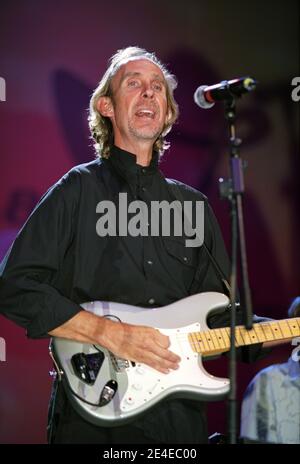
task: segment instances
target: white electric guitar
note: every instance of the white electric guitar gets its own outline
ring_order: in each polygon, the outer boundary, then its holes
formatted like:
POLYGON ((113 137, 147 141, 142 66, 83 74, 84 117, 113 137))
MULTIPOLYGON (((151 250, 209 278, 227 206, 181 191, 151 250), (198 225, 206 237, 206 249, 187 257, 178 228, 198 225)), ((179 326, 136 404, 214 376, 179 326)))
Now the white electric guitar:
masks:
MULTIPOLYGON (((214 291, 190 296, 175 303, 164 307, 150 309, 122 304, 98 301, 82 304, 83 308, 95 314, 135 325, 146 325, 154 327, 170 338, 170 350, 182 357, 179 369, 163 374, 146 365, 118 358, 101 346, 80 343, 55 337, 50 346, 50 354, 54 362, 59 377, 65 384, 65 389, 77 412, 85 419, 96 425, 107 426, 121 425, 133 419, 138 415, 145 412, 160 401, 171 396, 209 401, 223 399, 229 391, 229 380, 225 378, 218 378, 208 373, 202 365, 202 357, 207 357, 228 351, 230 347, 230 328, 209 329, 206 323, 208 314, 224 310, 229 304, 229 299, 224 295, 214 291)), ((236 347, 269 341, 293 338, 300 335, 300 318, 254 324, 252 330, 248 331, 240 325, 236 329, 236 347)))

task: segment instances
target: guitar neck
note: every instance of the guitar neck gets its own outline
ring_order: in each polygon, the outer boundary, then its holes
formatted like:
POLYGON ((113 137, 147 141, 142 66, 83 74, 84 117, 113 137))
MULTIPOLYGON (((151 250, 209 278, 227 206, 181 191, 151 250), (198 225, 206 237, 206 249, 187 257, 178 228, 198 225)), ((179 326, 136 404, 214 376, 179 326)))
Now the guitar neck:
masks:
MULTIPOLYGON (((237 326, 235 330, 235 346, 238 347, 277 340, 285 340, 300 336, 300 317, 290 319, 253 324, 253 328, 251 330, 247 330, 244 326, 237 326)), ((230 328, 228 327, 198 332, 189 332, 188 339, 194 352, 200 353, 204 356, 208 356, 223 352, 230 351, 230 328)))

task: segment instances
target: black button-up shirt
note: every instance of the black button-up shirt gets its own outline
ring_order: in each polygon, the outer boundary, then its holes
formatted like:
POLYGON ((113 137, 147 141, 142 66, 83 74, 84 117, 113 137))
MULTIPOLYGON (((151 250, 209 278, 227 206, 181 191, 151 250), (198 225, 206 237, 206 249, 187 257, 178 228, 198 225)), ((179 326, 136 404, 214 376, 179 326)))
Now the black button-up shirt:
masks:
MULTIPOLYGON (((98 300, 116 301, 134 305, 153 307, 166 305, 199 291, 224 291, 220 278, 202 247, 186 247, 183 237, 169 236, 112 236, 100 237, 95 230, 99 214, 95 211, 100 201, 109 200, 118 205, 119 192, 127 193, 128 202, 140 199, 150 206, 150 201, 175 201, 172 189, 158 168, 158 156, 155 152, 148 167, 138 166, 135 155, 114 147, 110 158, 102 161, 98 160, 73 168, 44 195, 19 234, 1 266, 0 311, 8 317, 27 329, 28 335, 33 338, 46 336, 49 331, 60 325, 80 311, 80 303, 98 300)), ((205 201, 205 242, 222 269, 228 275, 228 261, 218 225, 205 197, 194 189, 178 183, 185 201, 205 201)))
MULTIPOLYGON (((221 276, 204 246, 192 248, 185 247, 184 237, 172 236, 99 236, 95 228, 98 220, 97 205, 107 199, 117 206, 119 193, 127 193, 128 201, 143 200, 148 206, 151 200, 179 200, 171 181, 167 181, 158 169, 158 156, 154 153, 149 167, 138 166, 134 155, 114 147, 109 160, 97 160, 75 167, 46 192, 20 232, 1 265, 0 296, 0 312, 26 329, 30 338, 46 337, 48 332, 64 323, 81 310, 80 303, 98 300, 104 300, 151 307, 167 305, 196 292, 213 291, 224 292, 221 276)), ((134 423, 136 427, 141 427, 147 435, 163 443, 174 440, 185 443, 197 443, 206 439, 205 422, 200 403, 174 400, 159 405, 134 423)), ((218 225, 206 198, 199 192, 177 181, 176 185, 184 201, 205 201, 204 230, 205 244, 225 277, 229 274, 229 263, 218 225)), ((228 325, 228 310, 225 315, 213 316, 213 326, 228 325)), ((65 414, 56 405, 56 413, 65 414)))

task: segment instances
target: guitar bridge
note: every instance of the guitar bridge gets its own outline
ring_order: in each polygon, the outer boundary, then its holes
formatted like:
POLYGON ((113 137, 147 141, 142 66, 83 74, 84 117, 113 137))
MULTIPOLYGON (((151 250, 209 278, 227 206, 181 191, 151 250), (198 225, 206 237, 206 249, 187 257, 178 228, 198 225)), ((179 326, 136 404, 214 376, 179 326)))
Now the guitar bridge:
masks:
POLYGON ((123 372, 128 368, 130 367, 130 361, 129 361, 125 359, 116 357, 113 353, 110 353, 111 362, 116 372, 123 372))

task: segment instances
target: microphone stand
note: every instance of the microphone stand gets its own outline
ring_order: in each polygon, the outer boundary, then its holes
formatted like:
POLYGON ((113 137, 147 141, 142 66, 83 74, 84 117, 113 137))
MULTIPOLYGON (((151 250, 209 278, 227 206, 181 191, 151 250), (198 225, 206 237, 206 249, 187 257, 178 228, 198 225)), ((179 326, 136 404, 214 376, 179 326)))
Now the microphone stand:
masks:
POLYGON ((246 251, 242 203, 242 196, 244 192, 243 166, 239 153, 239 148, 242 141, 236 137, 235 123, 236 119, 236 100, 234 96, 230 96, 225 102, 225 117, 228 122, 229 128, 230 166, 231 178, 225 181, 220 178, 219 183, 220 194, 222 198, 227 198, 230 203, 231 227, 231 265, 230 288, 230 302, 231 308, 230 335, 229 369, 230 389, 228 399, 228 421, 229 443, 236 444, 237 428, 236 367, 236 354, 235 337, 236 315, 237 293, 238 241, 241 263, 241 269, 245 303, 245 311, 244 315, 245 326, 248 331, 252 328, 252 320, 253 318, 251 296, 249 284, 246 251))

